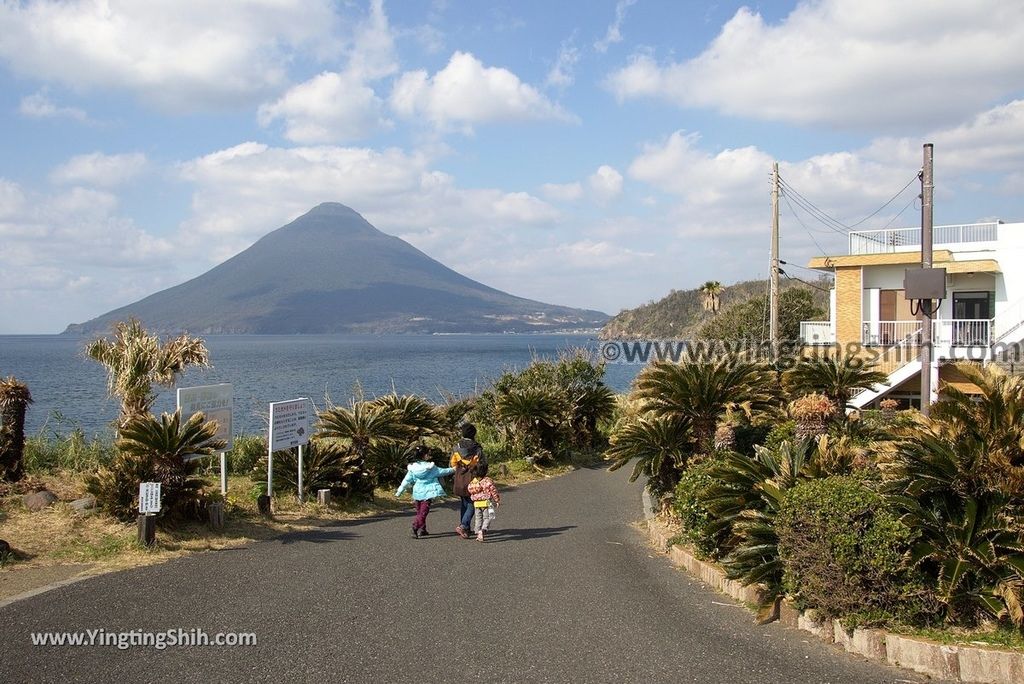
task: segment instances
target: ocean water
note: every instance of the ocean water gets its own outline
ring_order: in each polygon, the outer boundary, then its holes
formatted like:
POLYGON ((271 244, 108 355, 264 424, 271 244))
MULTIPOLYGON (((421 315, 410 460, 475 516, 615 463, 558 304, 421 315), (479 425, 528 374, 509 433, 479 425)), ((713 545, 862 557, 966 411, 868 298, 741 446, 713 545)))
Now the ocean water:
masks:
MULTIPOLYGON (((212 368, 190 369, 179 379, 179 387, 232 382, 234 395, 234 432, 263 432, 269 402, 307 397, 322 409, 328 396, 335 404, 346 403, 361 390, 368 398, 393 391, 418 394, 439 402, 445 393, 465 395, 484 389, 506 369, 525 367, 536 356, 552 358, 562 351, 577 348, 597 349, 597 341, 584 335, 521 335, 358 336, 354 335, 206 336, 212 368)), ((88 434, 105 434, 118 412, 118 402, 107 395, 105 368, 83 356, 84 338, 59 336, 0 336, 0 378, 12 375, 28 385, 34 401, 27 413, 26 430, 31 435, 43 430, 64 434, 79 426, 88 434)), ((608 365, 605 380, 615 391, 626 391, 640 367, 627 365, 608 365)), ((173 411, 175 402, 174 389, 161 389, 153 412, 173 411)))

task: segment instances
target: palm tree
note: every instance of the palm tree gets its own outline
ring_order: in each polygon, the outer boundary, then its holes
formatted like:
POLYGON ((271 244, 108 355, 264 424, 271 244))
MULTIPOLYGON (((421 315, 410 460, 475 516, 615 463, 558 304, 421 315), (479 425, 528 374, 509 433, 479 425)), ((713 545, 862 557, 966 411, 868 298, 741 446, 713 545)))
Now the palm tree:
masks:
POLYGON ((773 376, 766 366, 728 357, 708 361, 689 359, 680 363, 656 362, 646 367, 639 375, 635 383, 635 396, 646 401, 646 406, 657 415, 687 417, 692 423, 698 447, 707 453, 713 450, 714 437, 718 421, 728 414, 741 412, 749 416, 755 412, 768 410, 775 405, 772 389, 773 376))
POLYGON ((172 414, 165 413, 159 418, 147 413, 133 417, 121 427, 116 445, 117 453, 112 463, 87 479, 87 487, 96 498, 100 506, 122 520, 133 519, 139 483, 145 481, 161 482, 162 508, 168 515, 198 518, 203 508, 203 480, 196 476, 200 466, 199 457, 212 455, 224 446, 224 442, 215 438, 217 427, 216 422, 207 422, 203 413, 196 413, 183 423, 179 410, 172 414))
POLYGON ((24 475, 23 465, 25 436, 24 432, 25 416, 28 405, 33 401, 27 386, 11 376, 5 379, 0 377, 0 480, 19 481, 24 475))
POLYGON ((648 485, 654 494, 663 494, 671 491, 675 488, 692 449, 692 436, 689 418, 674 416, 640 417, 616 429, 611 436, 611 444, 606 453, 606 459, 614 462, 608 469, 614 471, 624 466, 632 460, 638 459, 630 477, 631 482, 636 480, 642 475, 648 477, 648 485))
POLYGON ((702 305, 705 310, 715 314, 720 310, 720 296, 723 290, 721 283, 717 281, 706 281, 699 290, 702 296, 702 305))
POLYGON ((719 281, 706 281, 699 289, 702 296, 702 303, 704 310, 716 315, 720 309, 720 296, 724 289, 719 281))
POLYGON ((122 403, 119 427, 123 427, 134 417, 147 414, 156 398, 152 388, 154 384, 172 388, 178 376, 190 365, 209 366, 209 356, 203 340, 184 334, 162 343, 158 336, 147 332, 135 318, 115 324, 113 340, 98 339, 88 343, 85 350, 86 356, 105 365, 108 373, 108 390, 111 396, 119 398, 122 403))
POLYGON ((802 359, 784 375, 784 382, 791 392, 798 395, 817 393, 823 394, 834 402, 841 415, 845 417, 845 410, 854 391, 869 389, 879 384, 887 384, 888 376, 883 372, 876 370, 876 364, 851 356, 842 357, 815 357, 802 359))

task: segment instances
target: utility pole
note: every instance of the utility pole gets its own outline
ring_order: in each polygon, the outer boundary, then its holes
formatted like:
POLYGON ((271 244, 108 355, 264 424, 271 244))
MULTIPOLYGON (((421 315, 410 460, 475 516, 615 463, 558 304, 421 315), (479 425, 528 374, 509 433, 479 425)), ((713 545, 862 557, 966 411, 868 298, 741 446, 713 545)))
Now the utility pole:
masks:
POLYGON ((769 305, 770 312, 769 319, 769 327, 772 359, 777 361, 779 353, 780 338, 779 323, 779 228, 779 181, 778 162, 773 162, 771 198, 772 212, 770 274, 769 305))
MULTIPOLYGON (((922 269, 932 269, 933 253, 933 144, 927 142, 923 147, 923 167, 921 177, 921 208, 921 263, 922 269)), ((929 416, 932 390, 932 322, 933 313, 932 300, 921 300, 920 305, 922 318, 921 337, 922 346, 920 355, 921 365, 920 383, 921 387, 921 413, 925 416, 929 416)))

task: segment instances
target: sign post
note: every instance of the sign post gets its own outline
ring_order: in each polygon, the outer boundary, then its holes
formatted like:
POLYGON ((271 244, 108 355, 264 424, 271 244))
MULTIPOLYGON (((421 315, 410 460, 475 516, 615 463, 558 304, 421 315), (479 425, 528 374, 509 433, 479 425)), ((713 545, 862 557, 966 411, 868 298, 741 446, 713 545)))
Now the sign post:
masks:
POLYGON ((225 442, 224 450, 220 452, 220 467, 221 495, 227 495, 227 471, 226 452, 232 449, 233 429, 232 423, 233 415, 233 389, 231 384, 223 383, 215 385, 181 388, 177 389, 177 406, 183 417, 190 417, 198 412, 202 412, 207 421, 216 421, 218 428, 214 438, 225 442))
POLYGON ((308 443, 309 439, 311 413, 309 400, 305 397, 293 400, 270 403, 270 412, 268 445, 267 497, 273 497, 273 452, 299 446, 298 482, 300 501, 302 497, 302 446, 308 443))
POLYGON ((141 482, 139 490, 139 515, 137 520, 138 528, 138 541, 145 546, 152 546, 155 542, 155 514, 159 513, 161 508, 161 482, 141 482))

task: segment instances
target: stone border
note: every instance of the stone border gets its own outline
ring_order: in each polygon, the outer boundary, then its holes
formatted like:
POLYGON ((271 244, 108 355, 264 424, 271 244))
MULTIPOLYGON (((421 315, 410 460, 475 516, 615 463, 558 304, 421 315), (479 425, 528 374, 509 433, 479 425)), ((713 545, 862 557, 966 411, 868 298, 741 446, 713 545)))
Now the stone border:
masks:
MULTIPOLYGON (((1024 681, 1024 653, 996 650, 977 647, 945 645, 893 633, 880 629, 858 628, 849 631, 837 620, 828 621, 817 618, 813 610, 800 611, 785 601, 781 601, 774 616, 784 626, 803 630, 830 644, 873 661, 907 669, 933 677, 962 682, 980 682, 992 684, 1019 684, 1024 681)), ((645 520, 649 538, 660 551, 665 552, 671 562, 711 587, 745 604, 764 605, 765 589, 756 585, 746 586, 727 578, 724 571, 716 564, 701 560, 683 547, 668 543, 675 536, 671 530, 652 516, 645 520)))

